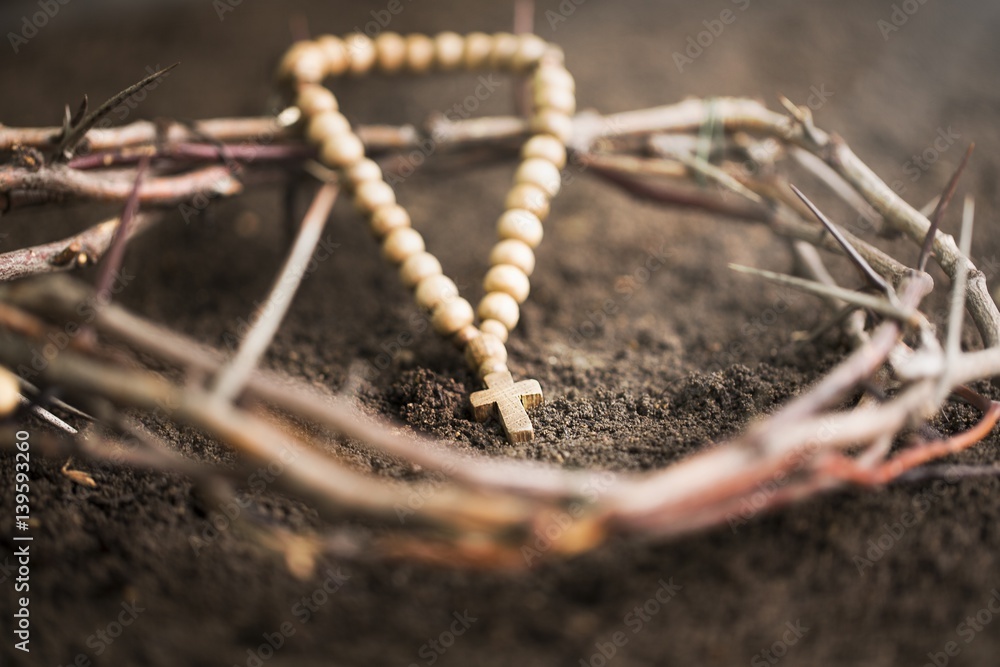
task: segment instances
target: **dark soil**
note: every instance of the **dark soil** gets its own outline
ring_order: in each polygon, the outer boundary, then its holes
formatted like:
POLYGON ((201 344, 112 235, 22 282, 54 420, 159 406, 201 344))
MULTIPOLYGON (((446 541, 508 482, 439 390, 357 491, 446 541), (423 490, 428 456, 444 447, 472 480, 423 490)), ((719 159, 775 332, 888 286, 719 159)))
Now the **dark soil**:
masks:
MULTIPOLYGON (((12 651, 13 594, 9 577, 0 596, 3 665, 253 665, 265 639, 286 633, 267 665, 603 665, 617 638, 613 665, 796 665, 922 665, 937 654, 938 664, 995 665, 1000 654, 1000 620, 984 610, 1000 584, 1000 483, 996 478, 902 485, 879 491, 838 493, 770 515, 663 544, 618 541, 585 556, 522 573, 474 573, 407 564, 322 561, 313 581, 296 580, 278 557, 235 530, 194 549, 191 541, 209 530, 203 503, 185 479, 130 470, 94 469, 99 488, 86 493, 58 472, 63 461, 34 460, 31 654, 12 651), (110 645, 101 638, 134 600, 137 617, 110 645), (683 586, 667 604, 636 611, 661 590, 661 581, 683 586), (326 602, 309 612, 300 600, 314 596, 326 602), (910 511, 916 524, 896 529, 910 511), (432 647, 453 640, 442 656, 432 647)), ((530 445, 506 446, 496 425, 472 422, 464 404, 474 382, 453 349, 426 332, 398 350, 416 311, 351 208, 342 201, 328 233, 337 250, 305 283, 265 363, 336 391, 355 373, 375 369, 357 388, 364 407, 482 454, 626 471, 659 468, 739 430, 810 384, 848 349, 835 332, 793 349, 792 332, 814 328, 831 316, 812 299, 783 292, 726 269, 727 261, 790 271, 787 247, 761 228, 637 202, 581 172, 556 200, 528 302, 509 349, 515 374, 540 380, 547 400, 534 416, 539 437, 530 445), (663 258, 662 269, 642 271, 649 257, 663 258)), ((776 106, 779 92, 801 103, 824 90, 833 94, 816 112, 818 124, 842 134, 887 181, 902 180, 908 200, 921 205, 940 191, 970 140, 979 146, 965 183, 978 202, 976 259, 996 266, 998 197, 1000 6, 986 2, 901 2, 917 12, 884 40, 878 20, 891 20, 892 2, 564 2, 565 21, 549 24, 558 2, 539 2, 537 31, 564 45, 582 105, 610 111, 656 105, 692 95, 754 95, 776 106), (672 55, 728 7, 736 17, 701 55, 679 73, 672 55), (907 163, 950 127, 962 137, 924 169, 907 163)), ((268 110, 270 72, 289 40, 288 18, 301 11, 313 32, 349 32, 392 3, 240 3, 220 21, 211 3, 166 2, 140 11, 131 4, 68 3, 15 57, 4 43, 0 120, 11 125, 56 124, 66 102, 104 99, 156 66, 183 61, 130 117, 192 118, 260 113, 268 110)), ((137 276, 121 297, 130 308, 218 346, 265 293, 287 244, 278 191, 261 191, 213 207, 188 226, 178 214, 131 247, 127 267, 137 276)), ((462 288, 475 296, 513 164, 455 169, 436 155, 397 189, 429 243, 462 288)), ((339 87, 349 117, 370 122, 417 122, 464 99, 477 85, 474 75, 421 81, 350 81, 339 87)), ((508 30, 510 3, 404 2, 391 30, 508 30)), ((4 219, 5 248, 56 237, 94 221, 101 212, 74 207, 4 219)), ((149 422, 184 455, 216 463, 232 460, 226 449, 189 431, 149 422)), ((323 526, 309 507, 266 493, 257 507, 292 528, 323 526)), ((995 435, 959 460, 988 463, 1000 459, 1000 440, 995 435)), ((38 7, 32 2, 0 8, 5 35, 38 7)), ((11 493, 0 496, 3 558, 12 550, 11 493)), ((508 80, 476 113, 509 112, 512 86, 508 80)), ((391 462, 357 451, 354 462, 377 474, 400 475, 391 462)), ((968 424, 973 413, 954 407, 934 425, 946 433, 968 424)), ((13 459, 3 456, 0 477, 13 479, 13 459)), ((904 260, 914 261, 916 248, 896 242, 904 260)), ((825 202, 821 188, 805 178, 802 184, 825 202)))

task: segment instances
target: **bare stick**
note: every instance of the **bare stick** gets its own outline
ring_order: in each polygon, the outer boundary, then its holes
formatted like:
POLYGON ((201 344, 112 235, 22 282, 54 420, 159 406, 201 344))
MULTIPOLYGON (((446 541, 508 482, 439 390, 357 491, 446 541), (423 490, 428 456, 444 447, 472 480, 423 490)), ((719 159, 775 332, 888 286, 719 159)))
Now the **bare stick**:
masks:
POLYGON ((115 273, 123 264, 125 247, 131 235, 131 227, 138 212, 139 202, 139 191, 149 164, 148 158, 144 158, 139 164, 136 174, 134 186, 127 200, 109 248, 100 269, 96 284, 96 292, 99 302, 108 301, 115 273))
MULTIPOLYGON (((106 174, 87 171, 79 171, 60 165, 34 172, 21 169, 0 168, 0 192, 16 190, 43 191, 54 201, 76 198, 96 201, 125 203, 130 195, 134 181, 134 174, 128 174, 123 177, 110 177, 106 174)), ((243 191, 243 183, 232 175, 226 166, 209 166, 178 175, 152 177, 145 179, 139 191, 139 200, 141 204, 175 205, 185 202, 199 194, 211 196, 231 196, 243 191)))
MULTIPOLYGON (((0 281, 12 280, 33 275, 70 270, 99 261, 109 246, 119 224, 119 218, 113 218, 71 237, 50 243, 0 254, 0 281)), ((139 213, 129 228, 129 236, 135 236, 150 227, 160 217, 156 214, 139 213)))
POLYGON ((791 276, 730 263, 729 268, 739 272, 755 275, 772 282, 789 286, 810 293, 824 297, 836 299, 849 303, 857 307, 865 308, 885 316, 890 317, 910 326, 919 326, 922 317, 916 309, 905 310, 887 300, 833 285, 828 285, 791 276))
MULTIPOLYGON (((953 284, 945 349, 946 354, 945 368, 951 368, 956 362, 961 352, 961 336, 964 319, 967 275, 967 271, 964 266, 957 269, 953 284)), ((971 249, 975 212, 974 200, 971 196, 967 196, 964 203, 961 234, 960 239, 960 249, 964 257, 968 257, 971 249)), ((942 373, 940 385, 940 400, 944 399, 950 390, 946 373, 942 373)))
POLYGON ((234 399, 242 390, 248 378, 271 342, 284 317, 301 281, 305 274, 305 268, 314 251, 338 194, 338 185, 328 182, 320 188, 302 222, 299 233, 289 256, 267 298, 259 310, 258 315, 231 362, 220 371, 215 380, 212 393, 214 399, 228 402, 234 399))

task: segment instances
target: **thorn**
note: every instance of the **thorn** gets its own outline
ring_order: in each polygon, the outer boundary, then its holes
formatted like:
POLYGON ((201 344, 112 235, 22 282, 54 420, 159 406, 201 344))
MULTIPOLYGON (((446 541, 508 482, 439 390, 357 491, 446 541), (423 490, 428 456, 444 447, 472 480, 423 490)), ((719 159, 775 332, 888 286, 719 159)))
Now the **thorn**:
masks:
POLYGON ((77 111, 69 122, 69 126, 72 127, 78 125, 85 115, 88 108, 88 96, 84 94, 82 101, 77 111))
POLYGON ((789 185, 793 192, 797 195, 842 247, 847 255, 858 268, 871 285, 886 295, 890 299, 894 299, 894 293, 890 285, 876 272, 843 235, 833 222, 828 219, 795 185, 789 185))
POLYGON ((113 96, 106 101, 99 107, 76 124, 69 125, 70 115, 67 106, 67 125, 55 153, 55 158, 69 159, 76 148, 90 130, 106 115, 124 101, 136 94, 178 66, 181 63, 175 63, 150 75, 113 96))
POLYGON ((938 199, 933 213, 930 218, 930 226, 924 240, 918 259, 918 270, 924 272, 930 256, 933 254, 933 243, 945 212, 957 188, 958 182, 967 165, 975 146, 974 141, 968 147, 961 162, 952 176, 944 192, 938 199))
POLYGON ((74 435, 78 433, 76 429, 52 413, 22 395, 20 400, 22 404, 27 406, 40 418, 44 421, 64 431, 69 434, 74 435))

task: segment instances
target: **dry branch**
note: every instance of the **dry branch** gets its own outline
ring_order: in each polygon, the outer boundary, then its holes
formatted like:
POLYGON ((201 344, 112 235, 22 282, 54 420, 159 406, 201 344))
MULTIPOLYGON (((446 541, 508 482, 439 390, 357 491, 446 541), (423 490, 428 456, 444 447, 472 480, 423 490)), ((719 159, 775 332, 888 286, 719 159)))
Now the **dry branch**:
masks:
MULTIPOLYGON (((489 565, 525 564, 517 548, 554 522, 571 502, 583 508, 556 541, 551 554, 569 554, 592 548, 610 531, 667 537, 724 522, 767 480, 784 480, 762 510, 851 484, 885 484, 927 462, 975 444, 988 435, 1000 417, 1000 404, 971 393, 966 384, 1000 374, 1000 315, 968 252, 892 191, 840 139, 816 128, 808 111, 786 104, 790 116, 774 112, 752 99, 718 98, 608 115, 585 111, 574 118, 574 165, 639 197, 768 225, 775 234, 789 239, 818 283, 757 270, 765 278, 782 281, 858 311, 843 317, 856 350, 810 389, 739 436, 663 470, 637 475, 618 475, 593 495, 594 472, 460 455, 443 443, 412 435, 361 414, 346 401, 255 368, 282 321, 298 282, 284 280, 308 259, 337 191, 331 184, 321 190, 267 302, 266 310, 233 358, 130 313, 77 282, 55 275, 0 287, 0 364, 29 371, 35 353, 53 327, 80 325, 186 372, 186 383, 172 383, 103 348, 75 340, 37 372, 38 384, 106 400, 121 408, 139 408, 204 430, 237 450, 244 461, 265 462, 292 458, 275 488, 314 504, 328 519, 362 515, 390 529, 375 540, 385 554, 489 565), (868 220, 881 219, 919 245, 931 238, 935 258, 953 281, 953 307, 947 339, 941 342, 919 305, 934 287, 920 254, 918 270, 838 227, 803 197, 804 207, 780 174, 761 179, 733 171, 726 158, 766 138, 803 163, 868 220), (281 410, 418 467, 441 473, 446 482, 427 498, 411 525, 398 526, 396 511, 417 489, 411 484, 393 484, 351 469, 334 455, 267 420, 264 407, 281 410), (980 423, 965 433, 914 443, 893 456, 889 449, 895 437, 934 416, 953 393, 984 412, 980 423), (834 285, 818 254, 803 243, 849 257, 880 294, 863 294, 834 285), (722 163, 709 162, 692 139, 709 122, 723 128, 722 163), (962 307, 966 305, 988 349, 964 353, 958 345, 962 307), (82 323, 79 304, 101 302, 82 323), (849 408, 842 407, 861 392, 865 397, 849 408), (700 179, 715 184, 713 189, 691 184, 700 179)), ((90 130, 80 145, 89 152, 64 165, 11 164, 0 169, 0 193, 10 206, 74 198, 124 202, 137 179, 135 165, 149 160, 153 170, 136 190, 140 206, 182 203, 202 192, 224 197, 241 192, 247 179, 277 180, 314 154, 277 118, 211 120, 190 124, 138 122, 122 128, 90 130)), ((358 128, 370 153, 391 155, 433 141, 438 148, 508 153, 529 128, 522 117, 453 121, 437 117, 421 131, 409 126, 358 128)), ((107 251, 117 221, 109 221, 68 240, 0 255, 0 280, 71 268, 84 256, 93 261, 107 251)), ((53 148, 62 129, 0 129, 0 151, 53 148)), ((145 452, 128 462, 191 473, 190 465, 145 452)), ((126 232, 130 237, 149 224, 148 214, 140 214, 126 232)), ((937 206, 936 222, 955 188, 956 176, 937 206)), ((238 482, 230 472, 212 470, 205 474, 238 482)))

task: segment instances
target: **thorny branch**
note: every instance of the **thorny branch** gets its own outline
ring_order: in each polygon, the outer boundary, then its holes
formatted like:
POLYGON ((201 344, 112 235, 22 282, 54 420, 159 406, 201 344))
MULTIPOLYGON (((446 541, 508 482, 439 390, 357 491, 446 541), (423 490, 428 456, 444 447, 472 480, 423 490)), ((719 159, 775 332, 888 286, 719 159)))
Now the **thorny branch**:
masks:
MULTIPOLYGON (((816 128, 809 111, 786 102, 787 116, 748 99, 715 98, 609 115, 578 113, 572 143, 574 166, 643 198, 765 225, 790 241, 815 280, 744 268, 757 275, 820 296, 837 308, 857 349, 813 387, 739 436, 662 470, 638 475, 617 475, 593 494, 595 472, 462 455, 440 442, 412 435, 358 412, 348 401, 257 368, 258 360, 280 326, 297 282, 285 279, 307 260, 336 195, 336 184, 324 185, 302 225, 298 239, 254 326, 233 358, 129 312, 78 281, 51 275, 0 286, 0 363, 43 387, 58 388, 100 417, 109 407, 138 409, 202 429, 240 452, 242 462, 287 462, 274 488, 311 503, 329 520, 364 516, 386 529, 348 538, 355 556, 368 541, 383 555, 415 557, 461 565, 524 566, 523 544, 552 526, 573 502, 581 509, 568 526, 560 522, 551 555, 571 554, 592 548, 613 532, 666 537, 725 522, 763 482, 782 480, 765 507, 775 507, 849 484, 873 485, 927 473, 917 466, 974 445, 988 435, 1000 417, 1000 405, 968 389, 968 383, 1000 375, 1000 318, 983 276, 970 261, 967 232, 961 247, 938 227, 959 175, 952 179, 931 222, 878 178, 840 138, 816 128), (423 470, 434 471, 447 480, 404 527, 396 515, 420 483, 393 483, 359 472, 300 431, 281 427, 276 414, 288 414, 423 470), (864 218, 903 233, 922 250, 915 269, 836 225, 805 198, 800 202, 778 167, 785 156, 803 164, 864 218), (980 423, 965 433, 911 442, 894 454, 891 443, 903 433, 917 433, 952 395, 984 413, 980 423), (945 342, 919 307, 934 286, 923 265, 932 254, 954 284, 952 317, 945 342), (813 248, 849 256, 878 294, 859 292, 837 285, 813 248), (101 337, 95 346, 75 339, 39 368, 36 355, 50 332, 88 326, 101 337), (184 380, 174 382, 144 369, 105 342, 115 342, 181 370, 184 380), (959 345, 962 307, 967 307, 986 348, 963 353, 959 345), (710 158, 698 149, 697 132, 709 122, 727 131, 710 158), (782 149, 751 174, 737 166, 765 141, 782 149), (863 391, 863 398, 850 408, 842 407, 863 391)), ((0 170, 0 202, 4 210, 72 199, 125 202, 133 190, 141 210, 123 230, 130 237, 165 216, 155 208, 184 203, 199 195, 233 196, 251 183, 278 182, 315 155, 292 127, 276 118, 235 118, 185 124, 137 122, 120 128, 92 129, 74 140, 77 154, 64 164, 19 159, 27 150, 50 151, 65 137, 64 128, 0 128, 0 152, 13 156, 0 170), (138 180, 136 170, 149 163, 149 173, 138 180)), ((529 129, 523 117, 503 117, 453 121, 435 116, 423 128, 374 126, 357 128, 371 155, 388 158, 432 140, 441 152, 484 151, 510 155, 529 129)), ((115 218, 62 241, 0 254, 0 281, 55 272, 94 262, 107 252, 119 222, 115 218)), ((117 462, 238 483, 232 470, 204 469, 165 451, 165 445, 136 451, 117 462)), ((54 450, 92 459, 107 457, 107 451, 82 438, 55 441, 54 450)), ((317 537, 315 548, 333 548, 331 540, 317 537)), ((971 226, 971 206, 966 207, 966 230, 971 226)))

